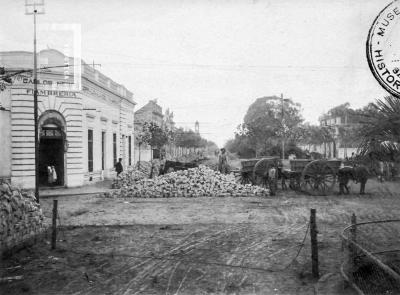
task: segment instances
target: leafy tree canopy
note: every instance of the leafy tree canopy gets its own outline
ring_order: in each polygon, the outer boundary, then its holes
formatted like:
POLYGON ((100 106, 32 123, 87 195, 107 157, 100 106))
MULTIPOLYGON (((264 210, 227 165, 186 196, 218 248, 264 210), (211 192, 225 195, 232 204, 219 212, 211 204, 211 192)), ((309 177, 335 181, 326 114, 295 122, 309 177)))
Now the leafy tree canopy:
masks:
POLYGON ((383 160, 393 160, 400 156, 400 100, 392 96, 388 96, 381 100, 378 100, 374 103, 367 106, 364 111, 363 118, 363 125, 359 131, 362 138, 362 142, 359 148, 360 155, 374 155, 375 158, 383 160))
POLYGON ((173 133, 174 142, 177 146, 190 148, 194 147, 195 148, 203 148, 207 147, 213 150, 214 149, 218 149, 217 145, 213 142, 205 139, 201 137, 201 135, 197 133, 192 130, 185 130, 181 127, 176 129, 173 133))
POLYGON ((282 101, 280 97, 274 96, 266 97, 258 98, 254 103, 250 105, 244 118, 244 122, 240 128, 239 133, 248 136, 250 143, 255 145, 257 149, 262 149, 271 144, 278 144, 284 137, 286 141, 294 141, 298 138, 301 131, 298 126, 304 121, 301 115, 301 105, 290 99, 286 99, 282 101))
POLYGON ((136 137, 140 146, 142 143, 147 144, 154 148, 160 148, 164 146, 164 145, 168 143, 170 136, 170 131, 165 128, 161 127, 155 123, 153 122, 145 122, 143 125, 142 129, 138 134, 136 137))

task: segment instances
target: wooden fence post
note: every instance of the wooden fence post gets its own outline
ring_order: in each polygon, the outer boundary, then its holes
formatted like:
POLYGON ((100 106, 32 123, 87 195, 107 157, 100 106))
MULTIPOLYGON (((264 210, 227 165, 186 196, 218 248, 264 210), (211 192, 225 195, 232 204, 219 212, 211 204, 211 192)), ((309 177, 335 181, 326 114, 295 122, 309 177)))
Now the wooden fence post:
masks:
POLYGON ((57 229, 57 220, 58 208, 57 210, 58 204, 58 200, 53 200, 52 225, 52 234, 51 249, 56 249, 57 229))
POLYGON ((318 234, 316 222, 316 209, 311 209, 310 220, 310 227, 311 245, 311 249, 312 269, 312 274, 314 278, 319 278, 318 250, 318 246, 317 235, 318 234))

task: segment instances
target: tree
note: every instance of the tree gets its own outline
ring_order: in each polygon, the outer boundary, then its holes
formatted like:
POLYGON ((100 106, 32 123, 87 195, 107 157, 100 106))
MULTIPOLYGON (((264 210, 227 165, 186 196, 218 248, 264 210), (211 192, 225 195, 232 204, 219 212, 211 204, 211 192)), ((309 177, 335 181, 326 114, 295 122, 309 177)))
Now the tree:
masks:
POLYGON ((345 151, 348 147, 357 147, 360 143, 361 141, 359 132, 362 125, 360 123, 356 124, 355 124, 339 126, 338 131, 338 137, 341 147, 345 147, 345 151))
POLYGON ((176 132, 175 133, 175 141, 176 145, 181 147, 192 148, 192 147, 196 148, 201 147, 205 147, 206 143, 204 139, 197 133, 192 130, 185 130, 182 128, 178 128, 176 132))
POLYGON ((153 151, 155 149, 160 150, 168 143, 169 137, 169 132, 165 127, 161 127, 155 123, 153 122, 149 122, 151 123, 145 123, 143 128, 147 129, 150 134, 150 138, 149 138, 148 143, 151 147, 153 151))
POLYGON ((244 122, 240 128, 239 133, 249 137, 249 142, 254 145, 256 152, 256 156, 267 153, 271 148, 271 147, 279 144, 283 141, 288 143, 297 141, 300 133, 299 125, 302 123, 303 119, 300 113, 301 109, 300 104, 294 102, 290 99, 286 99, 282 101, 278 96, 258 98, 253 104, 251 104, 244 118, 244 122))
POLYGON ((362 141, 359 147, 359 153, 362 155, 368 155, 380 160, 394 160, 400 155, 400 100, 392 96, 387 96, 382 100, 378 100, 364 108, 364 112, 361 116, 363 125, 360 129, 360 134, 362 137, 362 141))
POLYGON ((166 144, 167 144, 171 136, 170 131, 165 128, 159 126, 153 122, 144 122, 141 130, 137 133, 136 138, 139 148, 139 163, 140 161, 140 147, 144 144, 150 145, 151 149, 155 148, 160 149, 166 144))
POLYGON ((151 137, 151 135, 148 128, 142 128, 142 130, 139 130, 136 134, 136 142, 138 143, 139 155, 139 165, 140 167, 141 155, 141 146, 144 144, 148 145, 151 137))
POLYGON ((228 152, 236 154, 241 158, 250 158, 255 157, 255 150, 251 144, 248 137, 247 136, 236 133, 234 138, 227 141, 224 146, 228 152))
POLYGON ((201 137, 201 135, 197 133, 192 130, 185 130, 181 127, 176 129, 173 133, 173 141, 175 145, 179 147, 190 148, 202 148, 202 149, 212 153, 213 152, 218 149, 218 146, 213 142, 201 137))
POLYGON ((302 135, 298 141, 304 145, 309 145, 308 149, 311 150, 311 146, 314 145, 319 145, 323 144, 324 137, 323 139, 322 133, 320 129, 320 126, 307 124, 303 124, 305 125, 302 125, 302 131, 303 129, 302 135))
POLYGON ((334 126, 320 126, 314 125, 306 124, 299 127, 303 130, 299 139, 300 142, 306 145, 324 145, 324 156, 327 157, 327 144, 332 143, 333 147, 333 156, 336 157, 336 131, 334 126))

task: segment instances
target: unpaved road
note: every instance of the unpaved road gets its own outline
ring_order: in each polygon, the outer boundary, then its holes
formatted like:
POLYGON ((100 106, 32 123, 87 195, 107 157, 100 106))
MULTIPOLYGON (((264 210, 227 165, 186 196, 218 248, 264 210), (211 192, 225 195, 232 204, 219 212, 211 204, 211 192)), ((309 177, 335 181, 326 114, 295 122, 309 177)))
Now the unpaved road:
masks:
MULTIPOLYGON (((46 242, 16 254, 13 258, 4 261, 0 268, 1 276, 23 275, 25 280, 0 285, 0 294, 251 294, 314 294, 314 280, 311 276, 309 234, 301 247, 306 232, 310 208, 317 208, 320 267, 321 274, 338 272, 342 254, 341 249, 340 232, 349 222, 351 213, 355 212, 360 220, 397 218, 400 207, 400 185, 396 183, 378 184, 372 181, 367 188, 372 194, 361 197, 357 195, 320 197, 306 196, 292 192, 280 192, 278 196, 266 198, 127 199, 106 199, 100 196, 65 197, 59 198, 60 223, 64 226, 78 226, 59 231, 58 250, 50 251, 46 242), (300 248, 300 255, 293 261, 300 248), (16 269, 8 269, 15 266, 22 266, 16 269)), ((42 205, 47 217, 51 216, 51 199, 42 199, 42 205)))

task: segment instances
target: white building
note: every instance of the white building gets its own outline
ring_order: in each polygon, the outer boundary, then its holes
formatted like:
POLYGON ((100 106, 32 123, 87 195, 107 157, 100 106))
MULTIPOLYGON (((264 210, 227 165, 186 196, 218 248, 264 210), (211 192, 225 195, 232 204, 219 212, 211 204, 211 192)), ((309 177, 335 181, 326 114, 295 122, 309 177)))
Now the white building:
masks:
MULTIPOLYGON (((133 128, 135 103, 132 94, 122 85, 118 84, 82 61, 80 67, 74 66, 67 68, 52 68, 45 71, 41 70, 38 79, 39 171, 40 186, 65 186, 69 187, 80 186, 88 182, 113 177, 115 163, 121 156, 124 168, 133 164, 134 148, 134 132, 133 128), (55 166, 57 181, 52 184, 47 171, 47 166, 55 166)), ((0 140, 2 141, 0 155, 0 178, 10 178, 12 183, 23 188, 33 188, 35 183, 34 142, 33 78, 30 71, 13 76, 13 83, 0 93, 0 140)), ((33 53, 29 52, 16 51, 14 52, 0 52, 0 66, 5 67, 7 73, 32 69, 33 61, 33 53)), ((73 59, 65 56, 57 50, 50 49, 41 51, 38 55, 38 65, 53 66, 63 65, 67 62, 73 65, 73 59)))

